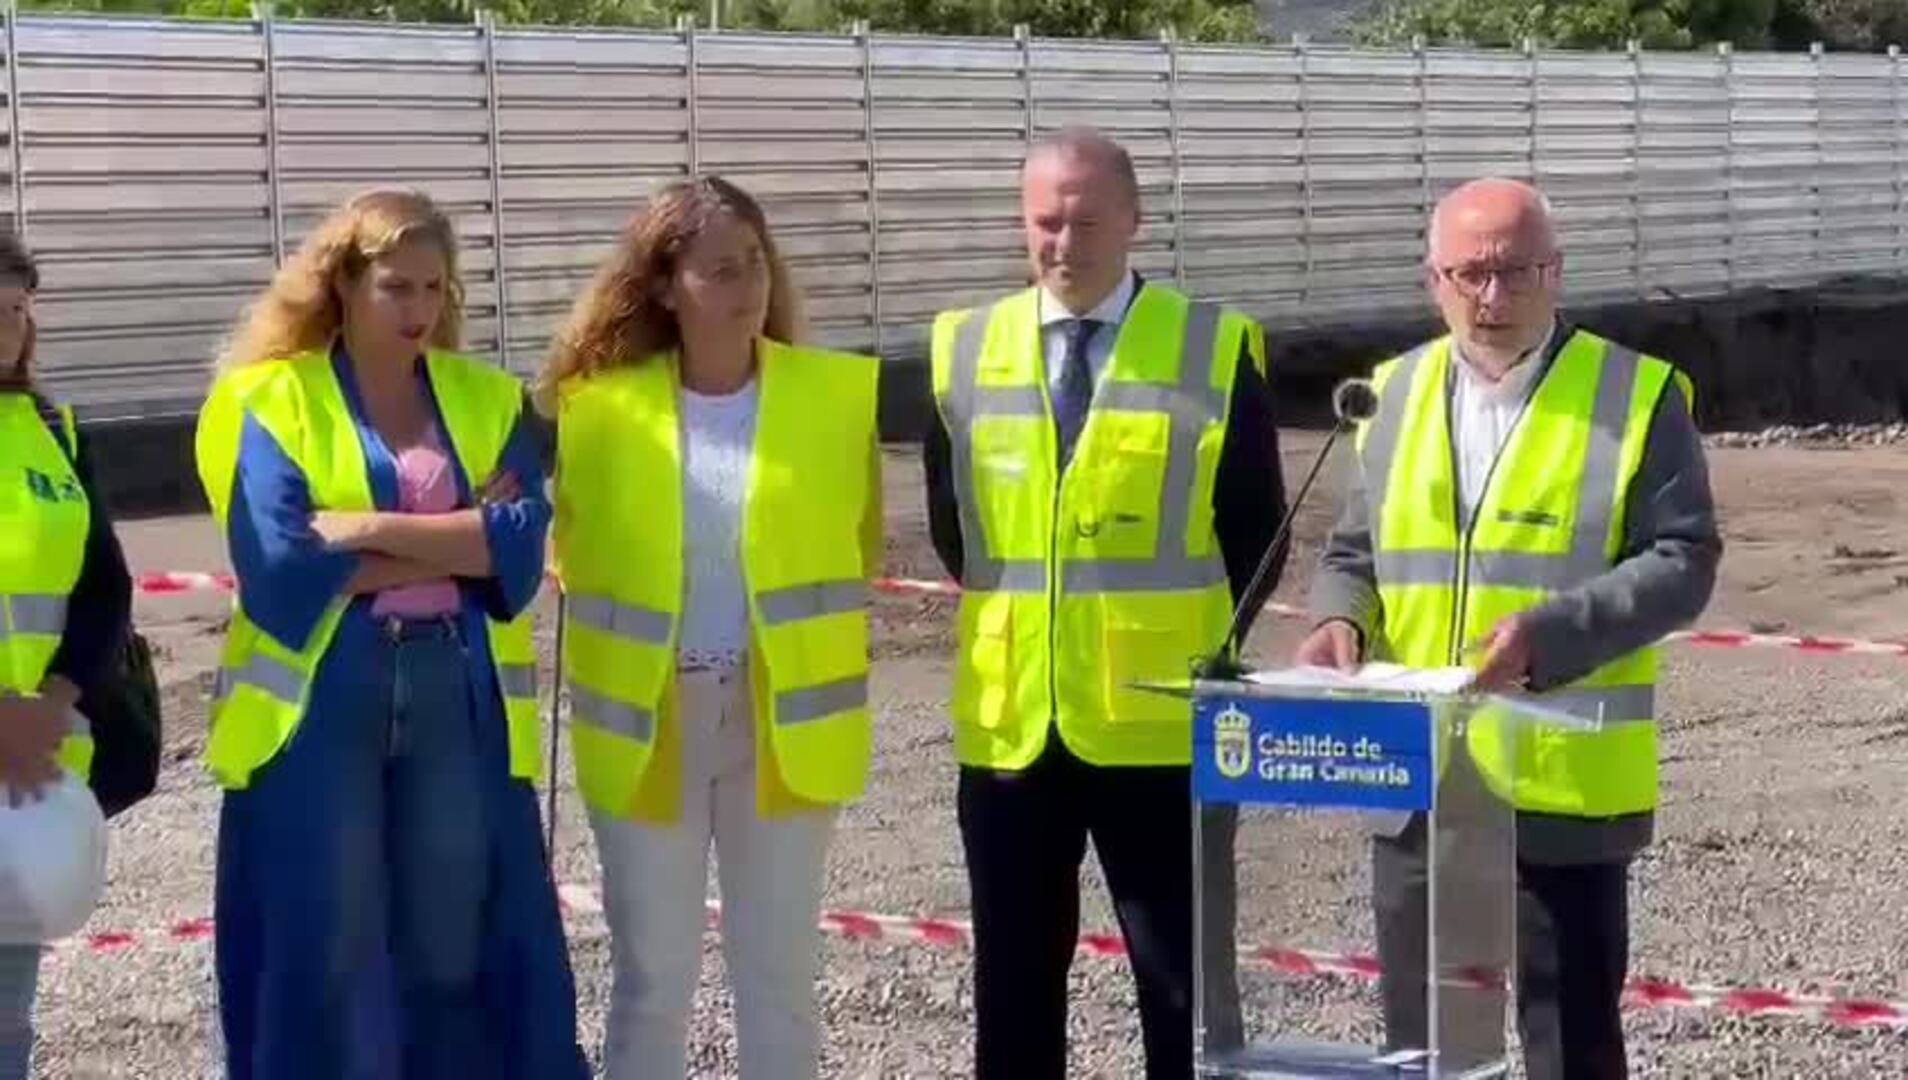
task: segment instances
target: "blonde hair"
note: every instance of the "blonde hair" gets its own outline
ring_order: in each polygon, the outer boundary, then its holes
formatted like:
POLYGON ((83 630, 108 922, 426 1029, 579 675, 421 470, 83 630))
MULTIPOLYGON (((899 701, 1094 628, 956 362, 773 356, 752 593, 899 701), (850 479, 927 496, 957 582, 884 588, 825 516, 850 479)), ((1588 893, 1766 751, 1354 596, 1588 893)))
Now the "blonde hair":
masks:
POLYGON ((605 258, 587 289, 577 298, 535 386, 536 405, 547 415, 554 415, 560 390, 568 383, 680 347, 681 341, 677 318, 662 302, 683 254, 709 224, 725 214, 751 227, 759 240, 770 277, 770 295, 763 336, 793 344, 805 333, 800 300, 759 205, 741 189, 717 176, 668 183, 630 218, 611 253, 605 258))
POLYGON ((427 196, 417 190, 384 188, 361 192, 332 211, 307 237, 297 252, 278 270, 268 288, 247 308, 224 347, 217 363, 220 371, 327 347, 342 328, 344 316, 340 288, 359 277, 372 263, 414 240, 427 240, 443 253, 446 279, 445 302, 428 342, 435 348, 454 350, 460 346, 465 295, 459 278, 456 237, 450 221, 427 196))

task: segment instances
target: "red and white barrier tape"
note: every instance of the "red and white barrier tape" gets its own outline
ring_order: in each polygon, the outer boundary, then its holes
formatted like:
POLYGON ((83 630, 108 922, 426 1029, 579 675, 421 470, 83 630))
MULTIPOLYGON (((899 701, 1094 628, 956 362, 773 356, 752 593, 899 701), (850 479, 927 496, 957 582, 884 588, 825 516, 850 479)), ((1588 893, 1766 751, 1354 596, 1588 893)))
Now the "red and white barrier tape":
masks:
MULTIPOLYGON (((1784 1016, 1811 1019, 1842 1027, 1908 1027, 1908 1002, 1791 993, 1775 989, 1683 984, 1664 979, 1644 977, 1630 980, 1624 1001, 1630 1008, 1711 1010, 1746 1016, 1784 1016)), ((918 944, 951 951, 972 948, 972 925, 967 921, 826 910, 819 921, 822 933, 847 940, 918 944)), ((1261 946, 1241 950, 1240 965, 1295 978, 1334 976, 1366 981, 1377 980, 1381 970, 1377 958, 1367 955, 1261 946)), ((144 946, 202 943, 215 935, 213 920, 203 917, 144 932, 97 932, 54 944, 55 951, 113 954, 144 946)), ((594 888, 570 883, 559 887, 559 902, 567 914, 579 917, 600 917, 604 908, 594 888)), ((1116 933, 1092 932, 1080 935, 1078 953, 1092 957, 1116 960, 1126 955, 1122 938, 1116 933)), ((1453 980, 1462 985, 1487 987, 1502 984, 1496 973, 1477 971, 1453 980)), ((709 904, 707 926, 719 925, 720 905, 709 904)))
POLYGON ((143 594, 166 595, 197 591, 230 591, 235 588, 235 580, 232 575, 179 571, 139 574, 134 579, 135 591, 143 594))
MULTIPOLYGON (((1806 635, 1778 635, 1731 631, 1692 630, 1673 632, 1663 640, 1704 647, 1721 648, 1770 648, 1826 655, 1881 655, 1908 659, 1908 642, 1879 641, 1806 635)), ((137 591, 151 595, 210 590, 228 591, 235 587, 231 575, 175 571, 141 575, 134 581, 137 591)), ((958 596, 962 590, 955 582, 891 577, 874 580, 876 591, 896 595, 958 596)), ((1271 601, 1263 609, 1282 618, 1302 618, 1308 614, 1304 609, 1271 601)))
MULTIPOLYGON (((1779 635, 1732 631, 1689 630, 1672 632, 1664 640, 1706 647, 1735 648, 1775 648, 1819 654, 1878 655, 1908 658, 1908 642, 1879 641, 1806 635, 1779 635)), ((883 578, 875 582, 876 590, 897 594, 960 595, 960 586, 952 582, 895 578, 883 578)), ((1281 617, 1302 619, 1310 614, 1304 608, 1268 601, 1263 610, 1281 617)))

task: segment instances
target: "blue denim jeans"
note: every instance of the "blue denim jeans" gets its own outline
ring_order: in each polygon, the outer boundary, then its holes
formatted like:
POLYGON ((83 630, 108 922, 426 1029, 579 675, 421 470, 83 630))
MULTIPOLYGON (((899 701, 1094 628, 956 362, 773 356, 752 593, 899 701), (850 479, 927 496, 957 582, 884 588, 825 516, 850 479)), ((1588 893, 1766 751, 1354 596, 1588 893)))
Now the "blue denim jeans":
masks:
POLYGON ((37 945, 0 945, 0 1080, 28 1080, 33 1039, 33 1016, 38 970, 42 949, 37 945))
POLYGON ((378 624, 355 612, 320 671, 312 705, 287 747, 242 790, 228 793, 222 812, 218 898, 221 1009, 232 1080, 391 1076, 392 1056, 405 1080, 582 1075, 574 1034, 574 993, 553 893, 538 838, 534 791, 508 775, 503 718, 481 649, 470 649, 456 620, 378 624), (526 967, 496 941, 532 930, 541 961, 526 967), (527 970, 546 985, 538 1016, 527 1016, 517 983, 527 970))

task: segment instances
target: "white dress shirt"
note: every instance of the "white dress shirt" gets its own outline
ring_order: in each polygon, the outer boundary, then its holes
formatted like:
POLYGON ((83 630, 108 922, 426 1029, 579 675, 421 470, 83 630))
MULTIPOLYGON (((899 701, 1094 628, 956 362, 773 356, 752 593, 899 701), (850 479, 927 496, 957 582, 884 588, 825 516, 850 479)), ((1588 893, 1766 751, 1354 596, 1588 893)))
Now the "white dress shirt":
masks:
POLYGON ((1452 388, 1450 414, 1458 473, 1457 480, 1466 520, 1475 512, 1494 464, 1507 441, 1532 392, 1556 330, 1554 326, 1541 343, 1494 383, 1478 372, 1453 340, 1452 388))
POLYGON ((1046 289, 1040 290, 1039 307, 1044 362, 1050 393, 1057 396, 1060 390, 1062 375, 1075 320, 1083 318, 1101 323, 1088 342, 1087 355, 1092 382, 1096 386, 1112 352, 1121 325, 1137 289, 1137 278, 1129 271, 1122 277, 1121 282, 1108 296, 1088 312, 1076 315, 1046 289))

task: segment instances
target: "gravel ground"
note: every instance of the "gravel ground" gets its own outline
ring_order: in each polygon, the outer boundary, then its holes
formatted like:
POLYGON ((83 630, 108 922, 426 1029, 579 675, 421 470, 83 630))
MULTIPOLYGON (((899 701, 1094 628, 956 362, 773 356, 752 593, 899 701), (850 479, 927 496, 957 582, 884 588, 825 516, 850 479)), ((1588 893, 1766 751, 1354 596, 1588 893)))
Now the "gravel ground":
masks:
MULTIPOLYGON (((1897 810, 1908 787, 1908 667, 1899 660, 1673 647, 1664 677, 1664 805, 1658 843, 1636 868, 1633 969, 1664 978, 1895 998, 1908 995, 1907 825, 1897 810)), ((1869 446, 1829 454, 1771 439, 1761 449, 1718 447, 1711 458, 1730 542, 1725 578, 1704 625, 1908 639, 1907 449, 1869 446)), ((878 755, 869 796, 844 814, 828 877, 831 908, 965 918, 966 892, 953 809, 954 763, 942 704, 949 678, 949 602, 924 597, 878 600, 878 755)), ((149 945, 101 956, 71 949, 51 956, 44 967, 39 1075, 59 1077, 214 1077, 219 1060, 210 948, 195 943, 149 945)), ((141 599, 139 616, 161 649, 168 688, 170 759, 159 794, 115 824, 112 881, 94 929, 145 929, 209 913, 217 795, 195 763, 203 735, 200 681, 217 654, 221 599, 191 596, 141 599)), ((958 1076, 971 1070, 968 956, 911 945, 826 941, 821 992, 828 1076, 958 1076)), ((1636 1010, 1628 1018, 1636 1076, 1908 1077, 1908 1035, 1837 1029, 1809 1020, 1636 1010)), ((1285 846, 1259 822, 1246 826, 1242 938, 1270 942, 1279 911, 1303 911, 1301 946, 1367 951, 1362 848, 1342 821, 1308 826, 1307 843, 1285 846)), ((1074 967, 1072 1029, 1076 1075, 1139 1076, 1138 1030, 1130 980, 1118 961, 1084 959, 1074 967)), ((898 449, 890 457, 890 572, 938 577, 922 521, 918 462, 898 449)), ((224 562, 204 521, 162 519, 124 527, 134 564, 141 569, 216 569, 224 562)), ((691 1038, 696 1075, 734 1075, 734 1045, 720 957, 711 939, 691 1038)), ((596 1055, 606 1003, 608 950, 600 920, 580 916, 572 924, 585 1045, 596 1055)), ((1367 987, 1322 980, 1288 988, 1336 1030, 1370 1030, 1376 1004, 1367 987)), ((567 784, 559 806, 559 874, 564 881, 594 882, 593 849, 567 784)), ((1300 551, 1278 598, 1297 600, 1335 498, 1328 470, 1299 524, 1300 551)), ((1261 657, 1283 656, 1296 627, 1268 618, 1252 643, 1261 657)), ((1113 925, 1097 871, 1088 863, 1084 924, 1113 925)), ((1319 440, 1292 432, 1287 474, 1301 476, 1319 440)), ((1271 1007, 1275 985, 1253 975, 1246 992, 1256 1011, 1271 1007)))
POLYGON ((1705 441, 1713 447, 1734 448, 1780 446, 1810 446, 1844 448, 1860 446, 1891 446, 1908 442, 1908 423, 1898 422, 1882 424, 1848 424, 1780 425, 1757 431, 1720 433, 1707 437, 1705 441))

